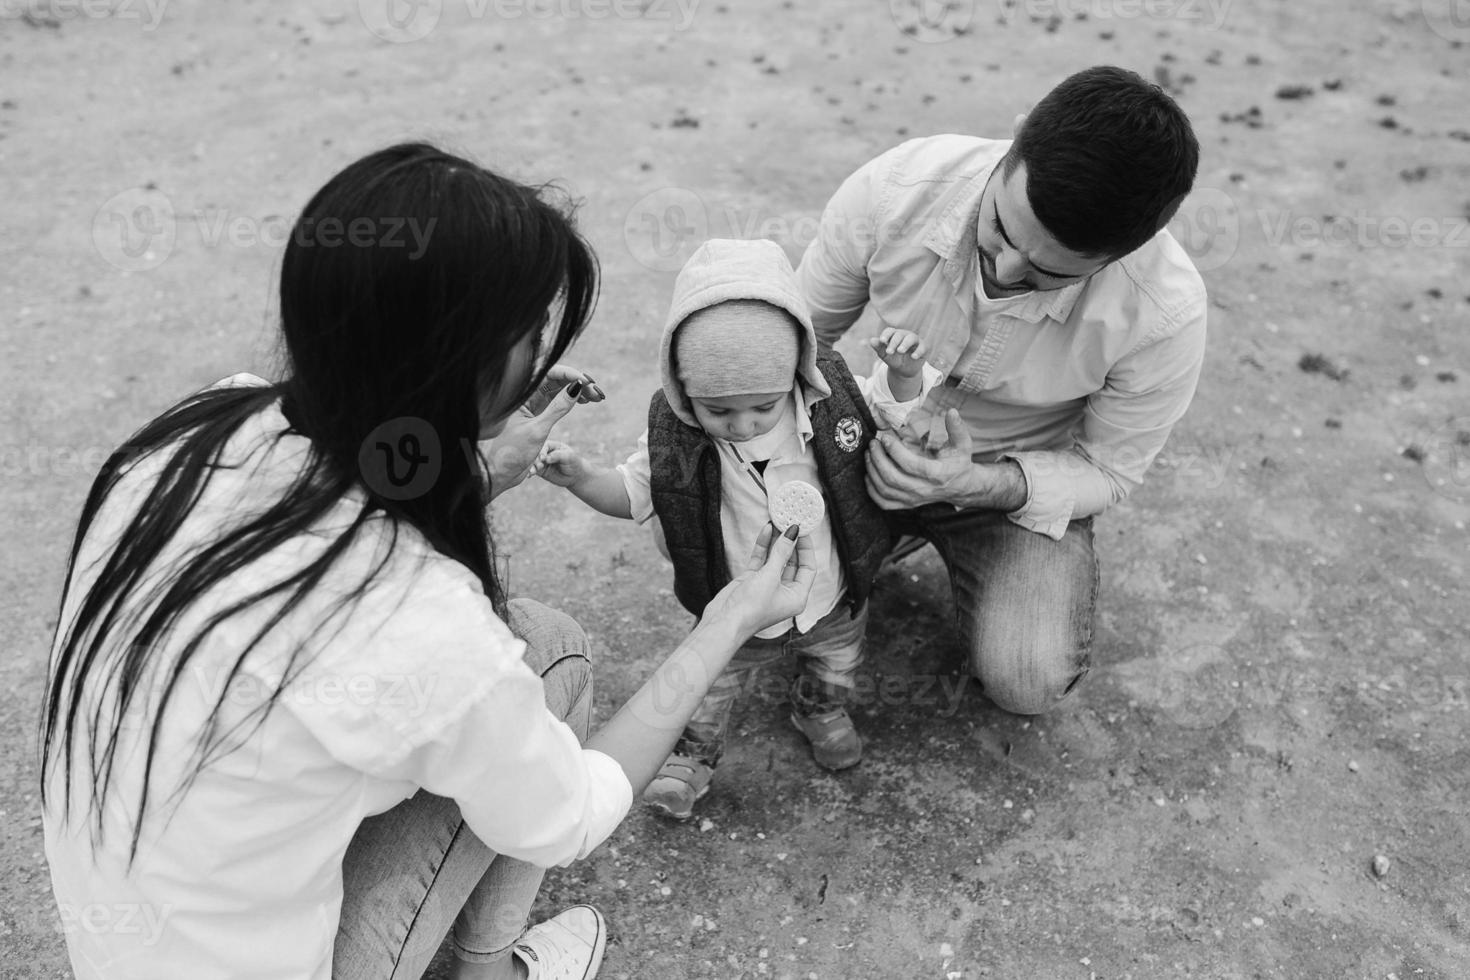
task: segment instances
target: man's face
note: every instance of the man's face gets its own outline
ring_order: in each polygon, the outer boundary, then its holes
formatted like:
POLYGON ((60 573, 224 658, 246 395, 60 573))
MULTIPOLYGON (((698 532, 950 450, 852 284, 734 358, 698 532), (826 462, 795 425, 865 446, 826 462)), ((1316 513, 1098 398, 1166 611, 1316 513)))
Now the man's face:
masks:
POLYGON ((1003 164, 996 165, 982 194, 977 230, 977 247, 981 276, 988 296, 995 298, 1028 292, 1060 289, 1094 274, 1107 264, 1107 260, 1083 255, 1066 249, 1041 224, 1028 202, 1026 166, 1022 162, 1006 179, 1003 164))

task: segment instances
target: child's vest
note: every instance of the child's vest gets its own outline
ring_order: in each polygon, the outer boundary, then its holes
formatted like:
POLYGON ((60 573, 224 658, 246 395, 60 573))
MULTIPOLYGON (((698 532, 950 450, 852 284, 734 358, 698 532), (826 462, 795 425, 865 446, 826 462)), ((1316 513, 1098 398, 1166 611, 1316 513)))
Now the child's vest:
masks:
MULTIPOLYGON (((675 594, 687 610, 699 617, 710 599, 731 580, 721 527, 721 469, 717 449, 704 430, 684 424, 674 413, 661 389, 651 399, 648 428, 652 504, 663 530, 675 573, 675 594)), ((816 363, 833 394, 809 407, 813 433, 808 448, 814 452, 834 542, 845 573, 847 602, 855 613, 860 608, 893 541, 886 517, 868 495, 865 484, 866 450, 877 428, 848 367, 838 353, 819 350, 816 363)))

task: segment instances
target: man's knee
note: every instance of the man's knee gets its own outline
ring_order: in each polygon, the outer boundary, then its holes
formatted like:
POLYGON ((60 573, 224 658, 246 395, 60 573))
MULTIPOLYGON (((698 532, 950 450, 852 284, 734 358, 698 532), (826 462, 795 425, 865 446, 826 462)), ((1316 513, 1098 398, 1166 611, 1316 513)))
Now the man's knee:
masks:
POLYGON ((1056 709, 1070 699, 1090 670, 1088 652, 1074 648, 1047 650, 1035 647, 1023 650, 986 650, 981 643, 971 651, 971 669, 989 699, 1005 711, 1020 715, 1040 715, 1056 709))

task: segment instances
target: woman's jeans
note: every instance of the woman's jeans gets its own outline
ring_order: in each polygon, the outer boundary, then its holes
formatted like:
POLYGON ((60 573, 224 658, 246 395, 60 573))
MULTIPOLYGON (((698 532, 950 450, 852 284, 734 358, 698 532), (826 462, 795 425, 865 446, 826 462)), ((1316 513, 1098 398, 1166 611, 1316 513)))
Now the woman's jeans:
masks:
POLYGON ((714 768, 724 752, 729 722, 740 693, 750 690, 769 695, 769 687, 760 683, 762 669, 793 654, 800 669, 789 687, 789 696, 796 713, 808 716, 841 707, 849 701, 855 687, 857 671, 862 662, 868 606, 865 602, 855 615, 844 597, 835 608, 803 634, 793 628, 783 635, 771 638, 751 637, 735 654, 724 671, 714 680, 673 750, 714 768))
POLYGON ((923 536, 934 544, 949 572, 958 626, 968 653, 970 669, 991 701, 1008 712, 1029 715, 1050 711, 1073 691, 1089 671, 1099 573, 1093 546, 1092 518, 1072 520, 1060 541, 1018 526, 999 511, 961 510, 944 503, 891 514, 898 532, 923 536))
MULTIPOLYGON (((465 826, 455 802, 421 791, 393 809, 364 821, 346 853, 343 866, 344 900, 336 941, 332 977, 348 980, 419 980, 452 926, 455 955, 472 962, 492 962, 510 954, 510 945, 521 935, 542 881, 543 869, 492 852, 465 826)), ((585 740, 590 726, 592 709, 592 674, 585 634, 572 618, 532 600, 516 598, 509 603, 511 629, 528 644, 524 661, 542 676, 548 708, 585 740)))

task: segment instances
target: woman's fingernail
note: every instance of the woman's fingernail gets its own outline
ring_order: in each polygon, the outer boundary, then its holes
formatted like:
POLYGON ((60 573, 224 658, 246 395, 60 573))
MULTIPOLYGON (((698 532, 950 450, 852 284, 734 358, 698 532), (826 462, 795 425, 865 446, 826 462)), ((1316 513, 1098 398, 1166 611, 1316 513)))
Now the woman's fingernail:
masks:
POLYGON ((567 387, 566 392, 568 396, 575 399, 580 396, 583 385, 583 381, 577 381, 567 387))
POLYGON ((798 536, 800 532, 800 528, 798 524, 794 523, 789 525, 784 534, 785 537, 790 540, 795 540, 798 536))

